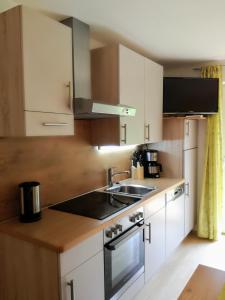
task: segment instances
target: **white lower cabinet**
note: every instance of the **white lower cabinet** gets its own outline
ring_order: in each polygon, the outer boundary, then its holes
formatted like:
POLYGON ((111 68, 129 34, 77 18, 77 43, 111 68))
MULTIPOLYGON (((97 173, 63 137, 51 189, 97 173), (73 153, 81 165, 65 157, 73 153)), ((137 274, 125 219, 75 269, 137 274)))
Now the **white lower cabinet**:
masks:
POLYGON ((163 263, 165 259, 165 207, 159 211, 152 216, 145 220, 145 276, 145 282, 147 282, 160 267, 163 263))
POLYGON ((166 256, 168 256, 171 254, 184 238, 184 221, 185 217, 184 212, 184 194, 173 200, 172 200, 166 203, 166 256))
POLYGON ((62 300, 104 300, 104 271, 103 254, 103 250, 97 254, 78 267, 68 274, 62 279, 62 300))

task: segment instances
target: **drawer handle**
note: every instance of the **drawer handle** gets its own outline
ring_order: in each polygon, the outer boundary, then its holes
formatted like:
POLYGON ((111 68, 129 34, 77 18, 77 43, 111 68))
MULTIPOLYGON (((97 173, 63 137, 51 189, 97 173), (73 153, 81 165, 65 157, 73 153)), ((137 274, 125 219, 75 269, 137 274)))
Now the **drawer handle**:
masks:
POLYGON ((68 123, 62 123, 64 122, 60 123, 45 123, 45 122, 41 124, 44 126, 67 126, 70 124, 68 123))
POLYGON ((69 97, 68 95, 69 99, 69 105, 71 110, 73 111, 73 101, 71 89, 72 85, 70 80, 66 86, 67 87, 69 92, 68 91, 69 97))
POLYGON ((71 287, 70 288, 71 296, 71 300, 74 300, 74 287, 73 280, 69 280, 71 281, 67 282, 67 286, 71 287))
POLYGON ((149 227, 149 238, 147 239, 146 237, 146 239, 149 243, 150 245, 151 243, 151 223, 145 225, 148 227, 149 227))
POLYGON ((125 124, 121 127, 124 129, 124 139, 121 139, 121 143, 122 141, 125 145, 127 142, 127 124, 125 124))
POLYGON ((186 185, 185 183, 185 194, 186 196, 190 196, 190 186, 188 182, 186 185))
POLYGON ((190 128, 189 121, 186 121, 185 126, 186 130, 185 128, 186 134, 186 136, 190 136, 189 135, 190 128))
POLYGON ((145 137, 146 142, 147 141, 150 141, 150 124, 146 125, 145 124, 145 128, 147 129, 147 137, 145 137))

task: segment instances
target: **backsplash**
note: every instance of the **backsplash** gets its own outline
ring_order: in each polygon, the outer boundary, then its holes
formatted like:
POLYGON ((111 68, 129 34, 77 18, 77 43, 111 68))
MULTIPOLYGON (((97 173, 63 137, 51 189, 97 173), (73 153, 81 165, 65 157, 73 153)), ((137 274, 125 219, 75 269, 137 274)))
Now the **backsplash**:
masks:
POLYGON ((113 166, 119 169, 124 170, 130 167, 130 158, 132 150, 103 154, 98 152, 94 147, 90 146, 90 123, 88 120, 75 122, 75 126, 76 135, 73 137, 55 137, 21 138, 0 138, 0 172, 1 176, 0 185, 0 221, 10 218, 17 215, 19 205, 18 184, 24 181, 29 181, 34 180, 40 182, 41 202, 42 207, 51 204, 56 203, 97 188, 106 185, 106 168, 113 166))

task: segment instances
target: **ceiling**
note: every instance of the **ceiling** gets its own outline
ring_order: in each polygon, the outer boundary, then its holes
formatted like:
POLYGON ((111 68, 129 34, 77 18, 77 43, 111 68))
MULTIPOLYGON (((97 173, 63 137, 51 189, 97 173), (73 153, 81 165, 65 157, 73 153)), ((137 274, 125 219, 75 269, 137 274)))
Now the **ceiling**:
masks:
POLYGON ((216 0, 212 1, 208 0, 144 0, 14 0, 14 2, 40 8, 59 15, 69 16, 73 16, 91 25, 91 30, 94 37, 105 42, 118 41, 162 63, 191 62, 202 62, 218 60, 225 60, 225 0, 216 0))

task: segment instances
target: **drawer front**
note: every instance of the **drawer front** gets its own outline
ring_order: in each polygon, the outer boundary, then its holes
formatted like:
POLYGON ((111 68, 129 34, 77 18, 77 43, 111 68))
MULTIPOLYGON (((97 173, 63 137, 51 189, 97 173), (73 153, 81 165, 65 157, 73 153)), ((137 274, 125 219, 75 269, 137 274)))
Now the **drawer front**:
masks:
POLYGON ((162 208, 165 207, 165 194, 164 194, 160 196, 151 200, 148 204, 145 205, 144 210, 145 215, 145 219, 151 216, 157 212, 162 208))
POLYGON ((90 258, 95 255, 102 250, 103 250, 103 233, 102 231, 97 234, 85 240, 73 248, 70 249, 60 254, 61 277, 65 275, 83 263, 90 258))
POLYGON ((51 136, 70 135, 74 135, 74 116, 72 115, 49 113, 35 112, 25 111, 25 120, 26 136, 51 136))

